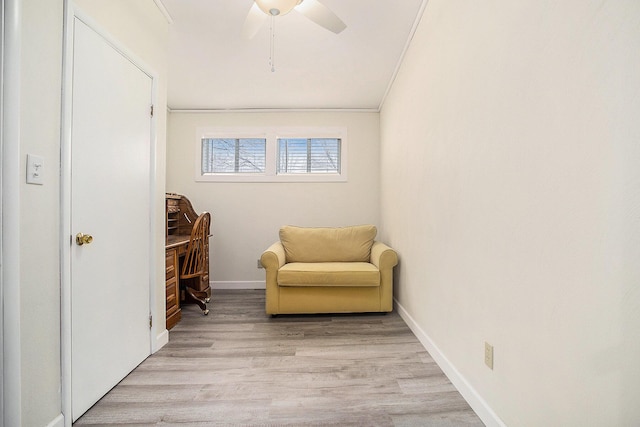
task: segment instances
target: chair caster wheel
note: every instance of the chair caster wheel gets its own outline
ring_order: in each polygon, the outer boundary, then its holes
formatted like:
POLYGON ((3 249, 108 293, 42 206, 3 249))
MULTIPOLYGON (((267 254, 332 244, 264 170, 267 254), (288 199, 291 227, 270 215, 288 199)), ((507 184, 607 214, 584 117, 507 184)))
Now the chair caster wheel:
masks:
POLYGON ((204 311, 203 309, 203 315, 205 315, 205 316, 209 314, 209 309, 205 309, 204 311))

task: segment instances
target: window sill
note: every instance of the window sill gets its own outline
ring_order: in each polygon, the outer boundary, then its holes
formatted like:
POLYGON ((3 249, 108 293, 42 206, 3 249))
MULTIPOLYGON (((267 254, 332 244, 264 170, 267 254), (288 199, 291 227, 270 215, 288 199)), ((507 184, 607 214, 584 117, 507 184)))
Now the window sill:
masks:
POLYGON ((254 183, 264 182, 271 183, 279 182, 292 183, 321 182, 347 182, 347 176, 344 174, 280 174, 276 175, 256 174, 207 174, 196 176, 195 180, 198 182, 221 182, 254 183))

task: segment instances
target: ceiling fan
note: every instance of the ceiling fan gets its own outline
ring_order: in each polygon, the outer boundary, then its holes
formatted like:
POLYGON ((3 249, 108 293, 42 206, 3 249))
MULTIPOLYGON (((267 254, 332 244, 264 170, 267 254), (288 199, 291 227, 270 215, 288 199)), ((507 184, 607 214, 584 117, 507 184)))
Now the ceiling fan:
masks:
POLYGON ((242 37, 246 39, 250 39, 254 37, 268 17, 273 17, 285 15, 291 11, 295 10, 317 24, 337 34, 346 29, 346 24, 328 8, 317 0, 255 0, 247 16, 242 31, 242 37))

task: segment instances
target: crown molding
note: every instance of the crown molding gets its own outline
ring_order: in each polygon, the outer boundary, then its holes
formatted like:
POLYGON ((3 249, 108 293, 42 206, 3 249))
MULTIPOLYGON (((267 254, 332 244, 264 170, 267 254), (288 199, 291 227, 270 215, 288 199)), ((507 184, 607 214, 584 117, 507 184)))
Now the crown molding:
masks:
POLYGON ((306 113, 311 112, 334 112, 349 113, 379 113, 379 108, 239 108, 219 109, 211 108, 193 109, 173 108, 167 107, 167 111, 170 113, 200 113, 204 114, 211 113, 298 113, 302 112, 306 113))
POLYGON ((162 0, 153 0, 156 5, 169 24, 173 24, 173 20, 165 6, 162 2, 162 0))
POLYGON ((395 68, 385 92, 378 107, 378 111, 381 111, 388 95, 390 92, 396 79, 407 52, 410 46, 416 31, 424 15, 424 12, 429 1, 430 0, 422 0, 420 7, 413 25, 409 33, 407 40, 395 68))

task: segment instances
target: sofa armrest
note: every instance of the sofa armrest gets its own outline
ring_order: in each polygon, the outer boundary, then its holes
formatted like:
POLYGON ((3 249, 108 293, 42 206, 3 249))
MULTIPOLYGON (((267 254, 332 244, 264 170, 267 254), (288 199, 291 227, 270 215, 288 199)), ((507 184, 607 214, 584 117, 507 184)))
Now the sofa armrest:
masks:
POLYGON ((262 253, 260 260, 261 263, 265 269, 266 275, 265 286, 266 284, 266 290, 265 309, 267 314, 279 314, 279 290, 277 282, 278 270, 287 262, 283 245, 278 241, 270 246, 269 248, 262 253))
POLYGON ((374 241, 372 248, 371 247, 370 263, 374 264, 380 271, 391 269, 398 264, 398 260, 397 253, 390 247, 378 241, 374 241))
POLYGON ((380 282, 381 302, 381 311, 390 312, 393 310, 393 269, 398 263, 398 257, 396 252, 388 246, 378 241, 374 241, 371 251, 370 262, 377 267, 380 272, 381 284, 380 282))
POLYGON ((277 270, 285 264, 286 260, 284 248, 281 242, 276 242, 263 252, 260 259, 261 263, 266 270, 274 268, 277 270))

